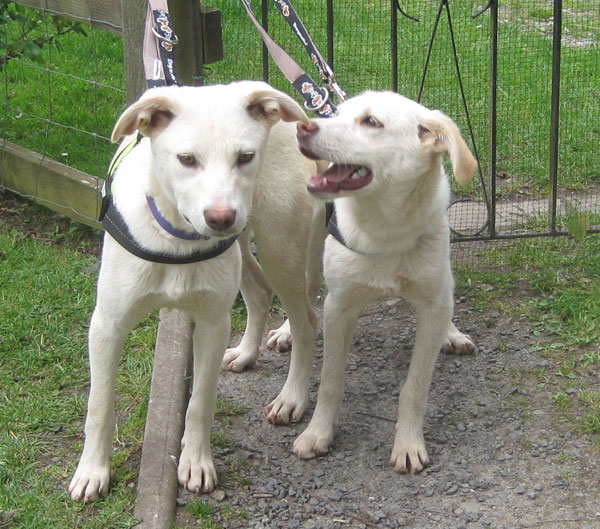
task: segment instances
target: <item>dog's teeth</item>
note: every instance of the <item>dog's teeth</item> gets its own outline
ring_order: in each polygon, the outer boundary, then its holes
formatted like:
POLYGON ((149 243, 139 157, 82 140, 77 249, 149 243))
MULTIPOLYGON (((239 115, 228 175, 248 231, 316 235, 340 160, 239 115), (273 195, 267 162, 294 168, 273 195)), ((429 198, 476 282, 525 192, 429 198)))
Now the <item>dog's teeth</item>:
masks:
POLYGON ((368 175, 368 171, 365 167, 361 167, 352 173, 350 177, 352 179, 364 178, 368 175))

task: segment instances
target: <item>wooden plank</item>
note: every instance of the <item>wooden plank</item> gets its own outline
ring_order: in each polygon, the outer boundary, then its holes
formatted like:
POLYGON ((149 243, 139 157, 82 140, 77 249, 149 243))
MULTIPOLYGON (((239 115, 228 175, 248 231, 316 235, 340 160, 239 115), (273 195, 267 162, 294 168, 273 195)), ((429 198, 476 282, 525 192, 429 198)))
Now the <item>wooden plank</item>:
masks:
POLYGON ((127 103, 132 105, 146 89, 146 82, 143 61, 143 45, 147 7, 147 0, 122 0, 122 6, 118 9, 122 9, 123 17, 123 43, 125 74, 127 97, 127 103))
POLYGON ((117 34, 122 34, 122 21, 121 0, 17 0, 16 3, 30 7, 50 12, 78 22, 91 24, 96 27, 110 31, 117 34))
POLYGON ((102 180, 67 166, 5 140, 0 139, 0 185, 42 205, 92 227, 102 229, 101 225, 97 220, 100 204, 100 192, 102 180))

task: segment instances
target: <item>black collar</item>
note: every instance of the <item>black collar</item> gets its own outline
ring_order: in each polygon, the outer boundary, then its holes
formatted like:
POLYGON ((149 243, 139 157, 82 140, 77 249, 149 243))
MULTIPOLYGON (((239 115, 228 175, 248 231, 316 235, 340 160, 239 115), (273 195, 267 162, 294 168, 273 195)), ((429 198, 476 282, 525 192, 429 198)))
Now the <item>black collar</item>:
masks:
POLYGON ((134 255, 144 260, 156 263, 169 264, 189 264, 204 261, 215 257, 223 253, 235 243, 237 235, 227 239, 221 240, 213 247, 196 251, 188 255, 179 255, 149 250, 141 246, 131 233, 121 214, 115 206, 111 198, 102 221, 103 227, 121 246, 134 255))

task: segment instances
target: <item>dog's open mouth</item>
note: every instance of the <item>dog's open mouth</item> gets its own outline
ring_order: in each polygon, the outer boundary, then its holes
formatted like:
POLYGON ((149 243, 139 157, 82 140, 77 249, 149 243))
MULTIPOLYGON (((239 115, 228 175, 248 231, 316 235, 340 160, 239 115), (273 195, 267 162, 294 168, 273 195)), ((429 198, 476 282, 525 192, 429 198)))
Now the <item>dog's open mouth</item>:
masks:
POLYGON ((315 194, 324 193, 333 194, 347 190, 356 190, 364 187, 371 182, 373 178, 373 174, 371 170, 364 166, 352 164, 334 164, 326 171, 310 178, 307 188, 309 192, 315 194))

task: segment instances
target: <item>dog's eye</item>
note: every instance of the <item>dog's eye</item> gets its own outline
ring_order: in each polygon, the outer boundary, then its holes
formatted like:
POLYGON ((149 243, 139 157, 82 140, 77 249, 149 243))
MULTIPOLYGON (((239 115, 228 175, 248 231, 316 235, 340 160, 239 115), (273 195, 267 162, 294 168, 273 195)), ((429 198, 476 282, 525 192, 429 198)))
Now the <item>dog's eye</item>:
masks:
POLYGON ((374 117, 369 115, 367 115, 361 122, 361 124, 371 128, 383 128, 383 124, 374 117))
POLYGON ((254 159, 255 153, 251 151, 249 152, 244 152, 239 154, 237 161, 238 165, 244 165, 249 163, 254 159))
POLYGON ((198 163, 197 159, 193 155, 189 154, 179 154, 177 157, 180 163, 184 166, 190 168, 196 167, 198 163))

